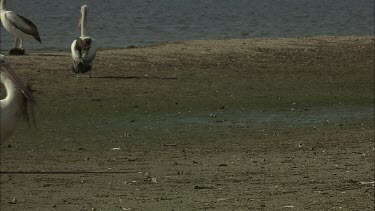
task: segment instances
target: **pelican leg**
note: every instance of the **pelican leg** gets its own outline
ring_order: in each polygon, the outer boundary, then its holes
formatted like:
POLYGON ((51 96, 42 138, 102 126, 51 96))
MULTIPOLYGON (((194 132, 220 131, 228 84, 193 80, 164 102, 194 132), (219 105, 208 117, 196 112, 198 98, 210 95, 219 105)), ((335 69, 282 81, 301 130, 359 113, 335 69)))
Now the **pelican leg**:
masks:
POLYGON ((10 48, 9 55, 23 55, 25 54, 25 50, 22 47, 22 41, 23 43, 22 38, 21 40, 18 36, 17 38, 16 36, 14 46, 11 50, 10 48))
POLYGON ((14 40, 14 48, 18 48, 18 47, 20 44, 20 38, 16 37, 14 40))
POLYGON ((19 48, 22 49, 23 47, 23 39, 20 39, 20 41, 19 48))
POLYGON ((17 37, 15 37, 14 48, 18 48, 19 44, 19 38, 17 37))

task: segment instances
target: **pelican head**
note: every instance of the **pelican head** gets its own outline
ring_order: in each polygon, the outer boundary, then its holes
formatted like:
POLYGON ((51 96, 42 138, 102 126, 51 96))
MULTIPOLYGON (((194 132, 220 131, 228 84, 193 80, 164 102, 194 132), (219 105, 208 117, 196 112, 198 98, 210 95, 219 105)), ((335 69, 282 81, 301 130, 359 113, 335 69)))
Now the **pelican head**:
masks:
POLYGON ((83 5, 81 8, 81 12, 82 16, 83 14, 87 14, 87 7, 88 9, 87 5, 83 5))
POLYGON ((88 9, 87 5, 83 5, 81 8, 81 17, 79 21, 78 26, 79 27, 81 28, 81 36, 84 37, 85 35, 86 29, 87 13, 88 9))
MULTIPOLYGON (((2 54, 0 54, 0 60, 1 72, 9 75, 11 77, 9 77, 20 90, 26 98, 27 99, 34 103, 35 101, 33 96, 30 90, 23 84, 21 80, 18 76, 12 69, 8 61, 4 55, 2 54)), ((5 0, 1 0, 2 2, 5 0)))
POLYGON ((82 25, 85 20, 83 19, 86 19, 87 15, 88 8, 87 5, 83 5, 81 8, 81 17, 79 25, 82 25))

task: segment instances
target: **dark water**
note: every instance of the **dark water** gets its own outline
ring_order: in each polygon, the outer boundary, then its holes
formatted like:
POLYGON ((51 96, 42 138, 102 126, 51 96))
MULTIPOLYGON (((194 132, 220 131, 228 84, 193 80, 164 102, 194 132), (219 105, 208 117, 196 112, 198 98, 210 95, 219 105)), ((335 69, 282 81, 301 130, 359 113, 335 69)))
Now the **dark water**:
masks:
MULTIPOLYGON (((39 44, 34 41, 25 42, 25 48, 34 50, 41 49, 69 49, 73 39, 80 35, 77 25, 80 14, 80 6, 86 1, 89 7, 89 35, 97 40, 99 47, 108 48, 114 47, 121 48, 130 45, 141 45, 169 41, 196 39, 213 39, 259 37, 288 37, 322 35, 374 35, 374 0, 92 0, 88 1, 68 0, 8 0, 8 9, 27 17, 37 25, 44 44, 39 44)), ((9 49, 13 44, 13 38, 2 27, 1 32, 1 50, 9 49)))

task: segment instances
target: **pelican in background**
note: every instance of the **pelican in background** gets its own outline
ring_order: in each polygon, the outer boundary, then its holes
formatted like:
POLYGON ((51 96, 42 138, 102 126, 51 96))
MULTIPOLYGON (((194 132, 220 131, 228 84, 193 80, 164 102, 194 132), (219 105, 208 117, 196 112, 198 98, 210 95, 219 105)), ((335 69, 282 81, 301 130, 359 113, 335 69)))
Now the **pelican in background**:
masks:
MULTIPOLYGON (((87 5, 83 5, 81 8, 81 18, 79 24, 81 28, 81 36, 74 40, 71 46, 71 48, 73 63, 72 71, 77 74, 78 77, 80 73, 85 73, 91 71, 94 61, 96 54, 96 47, 94 39, 88 36, 87 35, 87 5)), ((92 71, 90 75, 91 77, 92 75, 92 71)))
POLYGON ((25 120, 29 120, 28 111, 28 103, 29 101, 33 103, 35 102, 32 94, 30 90, 23 84, 21 80, 13 71, 10 65, 6 59, 4 55, 0 54, 1 69, 0 72, 1 82, 4 86, 6 91, 6 97, 0 100, 1 112, 1 124, 0 133, 1 135, 0 144, 2 144, 8 140, 14 132, 16 127, 16 124, 21 117, 24 117, 25 120))
POLYGON ((15 36, 15 40, 14 47, 9 52, 10 55, 23 55, 25 54, 25 50, 23 48, 23 40, 31 39, 35 39, 41 43, 41 40, 36 26, 29 20, 22 16, 18 15, 12 11, 7 11, 6 8, 6 0, 0 0, 1 2, 0 6, 1 16, 1 21, 5 29, 10 33, 15 36))

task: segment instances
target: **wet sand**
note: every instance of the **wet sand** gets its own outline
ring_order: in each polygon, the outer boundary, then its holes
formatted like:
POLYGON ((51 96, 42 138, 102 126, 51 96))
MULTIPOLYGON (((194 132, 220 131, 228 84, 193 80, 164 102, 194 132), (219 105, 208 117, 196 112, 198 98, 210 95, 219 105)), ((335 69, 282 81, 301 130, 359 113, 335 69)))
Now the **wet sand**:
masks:
POLYGON ((9 57, 16 72, 31 84, 38 102, 35 107, 37 124, 35 128, 21 122, 16 134, 7 145, 1 146, 1 210, 374 210, 374 37, 308 37, 296 38, 188 41, 125 49, 99 50, 92 78, 76 76, 70 72, 70 56, 68 52, 34 52, 22 57, 9 57))

